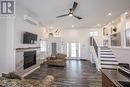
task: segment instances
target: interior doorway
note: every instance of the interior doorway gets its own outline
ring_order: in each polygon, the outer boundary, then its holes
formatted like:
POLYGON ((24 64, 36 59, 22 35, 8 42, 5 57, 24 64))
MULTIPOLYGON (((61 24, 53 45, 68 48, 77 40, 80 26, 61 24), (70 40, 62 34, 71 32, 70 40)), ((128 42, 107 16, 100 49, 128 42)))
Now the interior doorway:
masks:
POLYGON ((52 55, 55 55, 57 52, 57 44, 56 43, 52 43, 52 55))
POLYGON ((81 48, 80 43, 67 43, 67 57, 70 58, 80 58, 81 50, 81 48))

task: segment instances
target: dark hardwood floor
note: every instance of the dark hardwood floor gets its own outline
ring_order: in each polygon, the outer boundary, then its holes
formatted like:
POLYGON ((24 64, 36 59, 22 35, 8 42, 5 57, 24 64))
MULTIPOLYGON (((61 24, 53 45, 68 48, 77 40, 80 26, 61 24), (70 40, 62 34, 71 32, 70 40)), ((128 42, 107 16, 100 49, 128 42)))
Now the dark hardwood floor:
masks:
POLYGON ((101 78, 102 80, 101 73, 97 71, 95 67, 88 61, 72 60, 67 60, 66 65, 66 67, 59 67, 47 66, 46 64, 42 64, 41 67, 31 74, 26 77, 28 79, 38 79, 42 80, 45 76, 49 74, 49 75, 53 75, 55 79, 55 80, 52 87, 102 87, 102 83, 101 78))

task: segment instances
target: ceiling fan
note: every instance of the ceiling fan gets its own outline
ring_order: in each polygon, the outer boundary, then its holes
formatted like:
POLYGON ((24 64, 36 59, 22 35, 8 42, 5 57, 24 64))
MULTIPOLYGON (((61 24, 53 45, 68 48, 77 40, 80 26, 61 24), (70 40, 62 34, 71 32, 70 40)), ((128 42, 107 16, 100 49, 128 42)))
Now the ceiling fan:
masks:
POLYGON ((56 17, 57 18, 68 16, 72 16, 78 19, 82 19, 82 18, 73 14, 73 13, 75 10, 78 4, 77 2, 74 2, 73 7, 68 10, 70 10, 68 14, 61 15, 56 17))

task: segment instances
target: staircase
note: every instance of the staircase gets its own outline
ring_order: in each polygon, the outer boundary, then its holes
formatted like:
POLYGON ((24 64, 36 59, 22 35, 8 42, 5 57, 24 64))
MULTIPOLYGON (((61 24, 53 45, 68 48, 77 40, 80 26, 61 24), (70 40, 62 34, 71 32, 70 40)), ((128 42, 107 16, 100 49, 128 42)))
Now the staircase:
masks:
POLYGON ((99 52, 99 57, 101 68, 102 69, 117 69, 118 67, 118 62, 115 57, 113 53, 109 48, 105 47, 100 47, 99 52))

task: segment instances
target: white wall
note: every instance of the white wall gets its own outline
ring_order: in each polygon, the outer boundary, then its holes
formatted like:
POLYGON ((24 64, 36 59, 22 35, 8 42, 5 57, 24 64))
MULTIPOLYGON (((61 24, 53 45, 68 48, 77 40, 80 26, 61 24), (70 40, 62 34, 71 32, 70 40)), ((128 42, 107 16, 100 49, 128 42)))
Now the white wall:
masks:
MULTIPOLYGON (((0 39, 1 43, 0 48, 0 73, 6 73, 10 72, 15 71, 15 56, 16 48, 24 48, 28 47, 39 46, 39 42, 37 45, 30 45, 24 44, 22 43, 23 39, 23 32, 27 32, 34 33, 38 35, 38 42, 40 39, 44 39, 42 34, 42 30, 39 25, 33 25, 24 21, 24 14, 25 14, 29 15, 35 19, 36 18, 37 20, 37 16, 32 13, 28 10, 23 8, 24 7, 20 7, 20 5, 16 4, 16 10, 15 19, 11 18, 1 18, 0 21, 0 39)), ((45 57, 44 54, 46 53, 42 53, 43 57, 45 57)))
MULTIPOLYGON (((40 46, 40 42, 41 38, 42 40, 46 40, 45 39, 43 34, 44 28, 38 24, 36 25, 31 24, 25 21, 24 20, 24 15, 27 15, 31 17, 39 23, 38 16, 36 14, 29 10, 25 8, 20 5, 16 4, 16 16, 14 30, 14 49, 19 48, 23 48, 34 47, 38 47, 40 46), (38 40, 37 44, 23 44, 23 34, 24 32, 28 32, 33 33, 38 35, 38 40)), ((41 59, 45 59, 46 57, 46 52, 41 52, 41 59)))
POLYGON ((125 40, 126 42, 125 36, 125 32, 124 34, 126 27, 125 29, 126 25, 126 20, 129 21, 130 21, 130 19, 126 19, 126 15, 124 14, 122 14, 120 18, 121 18, 120 24, 119 28, 121 33, 121 46, 119 47, 111 47, 111 48, 114 53, 114 54, 119 62, 122 63, 126 63, 130 64, 130 47, 126 47, 126 46, 125 43, 126 45, 125 40))
POLYGON ((12 18, 1 18, 0 21, 0 73, 2 72, 6 73, 10 71, 14 71, 15 64, 14 53, 14 48, 13 50, 14 46, 14 41, 13 43, 14 37, 14 19, 12 18))
POLYGON ((126 63, 130 64, 130 49, 116 48, 112 48, 112 50, 114 53, 114 54, 119 62, 120 63, 126 63))
POLYGON ((20 48, 24 47, 22 48, 26 47, 24 48, 32 46, 37 46, 40 44, 34 45, 23 44, 23 34, 24 32, 28 32, 33 33, 38 35, 38 42, 40 38, 41 40, 42 38, 42 31, 39 25, 34 25, 29 23, 25 21, 24 20, 24 16, 25 14, 30 16, 35 19, 36 19, 36 16, 32 13, 23 7, 21 7, 17 5, 16 8, 16 16, 15 23, 14 38, 14 44, 15 42, 14 47, 16 48, 20 48))
MULTIPOLYGON (((101 34, 101 29, 77 29, 73 28, 75 29, 63 29, 61 33, 61 37, 63 40, 65 47, 66 48, 66 45, 68 43, 73 43, 74 42, 81 43, 81 58, 85 58, 85 59, 89 60, 89 56, 88 51, 89 40, 90 34, 89 33, 93 31, 95 31, 99 32, 99 37, 101 34)), ((65 49, 64 48, 64 53, 66 53, 66 49, 65 49)))

